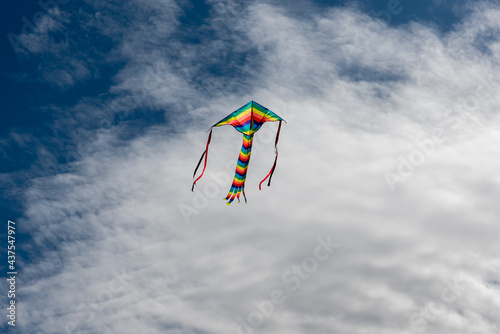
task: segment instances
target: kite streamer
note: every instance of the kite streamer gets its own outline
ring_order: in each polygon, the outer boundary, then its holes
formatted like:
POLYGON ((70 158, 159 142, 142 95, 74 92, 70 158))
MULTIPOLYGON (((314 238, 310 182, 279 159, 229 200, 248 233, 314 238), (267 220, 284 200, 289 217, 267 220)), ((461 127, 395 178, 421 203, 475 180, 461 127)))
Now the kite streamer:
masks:
POLYGON ((225 199, 229 205, 233 202, 235 198, 239 201, 242 193, 246 203, 247 201, 244 189, 254 135, 262 126, 266 122, 280 121, 275 142, 275 149, 276 155, 275 160, 270 172, 259 184, 259 189, 261 189, 261 184, 269 177, 268 186, 270 186, 272 176, 275 170, 278 156, 277 144, 281 127, 282 118, 265 107, 253 101, 238 109, 211 127, 205 150, 202 155, 195 170, 193 179, 205 156, 204 168, 200 176, 193 181, 192 191, 194 191, 195 184, 203 175, 206 168, 208 153, 208 149, 212 134, 212 128, 225 125, 232 125, 235 129, 243 134, 243 143, 239 155, 234 178, 230 189, 225 199))

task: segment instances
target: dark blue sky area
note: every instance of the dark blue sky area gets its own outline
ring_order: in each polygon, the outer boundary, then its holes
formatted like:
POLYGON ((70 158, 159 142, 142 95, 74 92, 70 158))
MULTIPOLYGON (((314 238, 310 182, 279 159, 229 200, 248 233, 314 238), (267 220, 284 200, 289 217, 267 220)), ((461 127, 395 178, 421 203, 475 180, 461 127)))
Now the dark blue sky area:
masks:
POLYGON ((394 25, 399 25, 408 23, 412 21, 419 22, 423 24, 430 24, 435 26, 444 32, 448 31, 453 28, 453 25, 459 22, 459 14, 455 8, 460 8, 461 0, 454 1, 446 0, 442 0, 438 1, 434 0, 373 0, 364 2, 367 10, 371 14, 376 13, 381 19, 386 20, 388 11, 391 14, 389 18, 389 24, 394 25))
POLYGON ((25 63, 19 61, 8 38, 8 33, 20 34, 22 29, 25 24, 23 18, 31 22, 34 14, 42 10, 36 1, 30 1, 22 0, 20 1, 3 1, 0 5, 0 31, 1 35, 0 44, 0 71, 1 75, 0 80, 0 89, 2 96, 2 111, 0 115, 0 128, 2 135, 6 135, 11 127, 27 126, 30 127, 34 126, 46 119, 41 113, 33 109, 38 103, 38 92, 44 88, 24 80, 20 81, 19 76, 26 73, 25 63))
MULTIPOLYGON (((51 124, 58 115, 53 112, 54 108, 61 110, 68 109, 83 98, 94 98, 108 92, 108 88, 113 84, 113 77, 122 66, 119 62, 109 63, 96 54, 88 54, 90 64, 95 64, 99 75, 85 80, 68 89, 63 89, 40 81, 40 70, 48 63, 43 55, 16 54, 8 36, 19 36, 24 28, 29 33, 36 17, 45 12, 38 0, 7 0, 0 2, 0 87, 2 106, 0 117, 0 173, 22 172, 32 169, 37 157, 37 146, 53 139, 51 124), (30 142, 21 145, 8 137, 11 132, 27 134, 32 138, 30 142)), ((352 6, 370 14, 379 17, 392 25, 400 25, 415 21, 433 25, 443 31, 450 30, 459 19, 455 9, 462 1, 402 0, 397 0, 345 1, 297 0, 288 3, 288 8, 298 15, 307 16, 331 6, 352 6)), ((183 5, 185 11, 180 20, 184 27, 186 43, 199 43, 202 38, 210 37, 210 28, 199 29, 210 15, 210 8, 201 0, 194 0, 183 5)), ((78 48, 85 50, 91 49, 88 44, 97 45, 104 54, 113 47, 112 42, 106 40, 97 32, 93 35, 82 37, 77 22, 70 22, 67 28, 66 37, 78 48)), ((154 115, 144 124, 164 123, 161 110, 147 113, 131 114, 138 119, 154 115)), ((85 10, 85 3, 71 0, 67 4, 59 4, 60 10, 72 12, 81 9, 85 10)), ((65 148, 66 143, 58 146, 52 146, 53 151, 65 148)), ((58 2, 50 0, 50 6, 58 2)), ((219 75, 214 67, 214 75, 219 75)), ((275 3, 282 6, 281 0, 275 3)), ((62 156, 68 155, 63 151, 62 156)))
POLYGON ((444 32, 449 31, 459 20, 464 13, 457 13, 458 9, 466 1, 462 0, 451 1, 453 0, 367 0, 363 1, 341 0, 335 0, 331 1, 323 0, 297 0, 290 2, 292 10, 294 7, 298 14, 305 14, 333 6, 345 6, 354 7, 379 18, 392 25, 396 26, 414 21, 435 26, 444 32), (391 16, 386 16, 388 12, 391 16))
MULTIPOLYGON (((0 131, 4 135, 12 128, 29 128, 36 127, 51 119, 50 114, 39 110, 41 105, 51 104, 63 102, 68 103, 86 93, 99 93, 100 82, 89 85, 82 91, 58 93, 36 81, 37 59, 28 59, 16 55, 8 37, 8 33, 20 34, 23 27, 30 29, 25 20, 33 24, 33 16, 45 10, 34 0, 24 0, 20 1, 3 1, 0 6, 0 30, 1 34, 0 47, 0 70, 2 74, 0 78, 0 84, 3 106, 0 121, 0 131), (95 92, 86 91, 94 87, 95 92)), ((442 0, 441 5, 435 6, 432 0, 376 0, 357 2, 343 0, 333 1, 313 0, 314 5, 304 0, 299 0, 290 3, 292 7, 300 9, 320 7, 353 5, 394 25, 404 24, 413 21, 434 24, 444 31, 449 30, 458 19, 456 15, 451 8, 451 2, 442 0)), ((187 26, 196 27, 209 15, 209 8, 202 0, 194 0, 191 6, 186 6, 185 14, 180 21, 187 26)), ((78 4, 71 2, 60 6, 63 10, 78 4)), ((103 90, 107 83, 103 81, 103 90)), ((461 1, 454 1, 454 5, 461 1)), ((196 41, 195 35, 192 42, 196 41)), ((109 74, 114 74, 111 69, 109 74)))

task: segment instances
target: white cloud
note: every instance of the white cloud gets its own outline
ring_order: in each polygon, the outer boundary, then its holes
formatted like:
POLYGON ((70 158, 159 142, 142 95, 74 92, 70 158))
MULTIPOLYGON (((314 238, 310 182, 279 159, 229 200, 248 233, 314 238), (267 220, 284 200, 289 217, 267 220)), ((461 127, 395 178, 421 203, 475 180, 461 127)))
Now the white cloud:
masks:
POLYGON ((177 62, 160 46, 141 47, 175 34, 179 26, 167 24, 180 14, 172 4, 163 1, 150 21, 146 14, 134 16, 133 27, 147 26, 123 37, 122 51, 127 60, 112 89, 122 100, 129 93, 136 102, 149 93, 159 105, 191 106, 199 124, 179 124, 180 134, 156 127, 128 143, 118 140, 119 126, 96 132, 92 151, 85 152, 68 173, 36 179, 26 192, 26 217, 18 222, 33 235, 28 251, 41 253, 40 261, 23 265, 23 298, 19 300, 19 326, 40 333, 65 333, 65 326, 77 326, 82 333, 236 333, 236 318, 246 318, 256 310, 253 302, 268 299, 274 288, 286 292, 286 298, 254 333, 408 333, 422 328, 428 333, 495 333, 500 302, 498 284, 497 205, 500 159, 498 155, 496 41, 486 40, 493 53, 478 50, 473 42, 482 31, 498 29, 499 9, 486 3, 453 31, 444 35, 417 23, 397 28, 389 27, 355 10, 337 9, 299 19, 278 7, 254 2, 236 19, 227 15, 229 2, 214 7, 209 22, 222 41, 204 41, 214 49, 206 57, 186 45, 186 60, 177 62), (227 163, 235 163, 242 137, 231 128, 216 128, 210 150, 207 171, 194 192, 190 193, 191 173, 207 139, 203 130, 250 99, 262 103, 287 119, 279 144, 280 156, 272 187, 257 191, 258 183, 268 171, 274 157, 270 123, 258 133, 245 189, 249 202, 225 206, 223 200, 231 181, 216 186, 217 194, 204 202, 192 202, 209 191, 210 173, 224 173, 227 163), (211 77, 204 66, 229 43, 255 52, 258 66, 233 65, 257 79, 225 96, 221 88, 244 80, 211 77), (293 291, 282 275, 312 255, 318 238, 330 235, 342 245, 293 291), (421 148, 415 143, 430 139, 438 129, 446 136, 391 192, 384 175, 388 172, 397 174, 401 157, 407 160, 421 148), (443 302, 441 294, 452 281, 461 286, 453 302, 443 302), (214 96, 202 91, 191 75, 198 72, 204 82, 213 82, 214 96), (184 221, 178 205, 191 206, 200 213, 190 216, 190 225, 184 221), (122 270, 131 275, 124 286, 111 285, 122 270))

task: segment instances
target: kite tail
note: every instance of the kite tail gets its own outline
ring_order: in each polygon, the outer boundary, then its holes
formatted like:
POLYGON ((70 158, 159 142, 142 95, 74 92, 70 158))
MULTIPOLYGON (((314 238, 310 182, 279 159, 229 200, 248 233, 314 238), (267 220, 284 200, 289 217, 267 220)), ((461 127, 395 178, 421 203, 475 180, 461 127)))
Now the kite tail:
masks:
POLYGON ((235 198, 239 200, 240 195, 242 192, 246 203, 247 202, 244 190, 244 186, 246 178, 246 175, 250 158, 253 139, 253 134, 249 136, 244 134, 243 143, 239 156, 236 168, 235 176, 231 187, 228 194, 224 200, 228 200, 227 205, 231 204, 235 198))
POLYGON ((259 190, 261 190, 261 184, 269 177, 268 186, 270 186, 272 177, 273 174, 277 163, 278 154, 278 150, 277 146, 282 122, 280 119, 275 142, 275 151, 276 153, 275 160, 270 172, 268 174, 260 183, 259 186, 259 190))
POLYGON ((196 173, 203 159, 203 157, 205 157, 204 166, 203 170, 201 174, 193 183, 192 187, 192 191, 194 191, 194 188, 196 183, 203 175, 206 168, 208 155, 208 150, 209 144, 211 140, 212 133, 212 129, 210 129, 210 131, 207 142, 206 146, 206 150, 203 153, 198 163, 193 175, 193 179, 196 175, 196 173))

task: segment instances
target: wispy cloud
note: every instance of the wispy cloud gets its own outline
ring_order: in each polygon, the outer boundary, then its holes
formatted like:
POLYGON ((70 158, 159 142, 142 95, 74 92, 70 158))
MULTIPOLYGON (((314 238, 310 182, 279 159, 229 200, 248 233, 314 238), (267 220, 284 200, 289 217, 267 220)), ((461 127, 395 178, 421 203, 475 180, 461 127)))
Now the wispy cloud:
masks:
MULTIPOLYGON (((31 256, 24 262, 19 302, 19 326, 23 332, 58 333, 74 332, 111 333, 237 333, 237 324, 256 310, 255 301, 265 301, 276 288, 286 291, 282 275, 312 256, 317 240, 328 235, 343 245, 259 325, 249 328, 256 333, 407 333, 422 329, 426 332, 495 333, 500 302, 498 283, 498 206, 494 203, 499 194, 498 122, 498 32, 500 16, 498 5, 482 2, 449 33, 416 22, 394 27, 350 7, 313 11, 301 17, 277 4, 209 1, 209 17, 198 27, 190 27, 198 40, 186 40, 180 20, 184 6, 174 2, 87 2, 85 10, 61 9, 62 15, 80 16, 80 28, 105 39, 114 47, 103 50, 94 67, 114 56, 118 68, 102 95, 83 98, 58 113, 52 129, 68 137, 46 142, 49 152, 64 139, 80 149, 53 175, 33 179, 23 188, 25 209, 18 223, 31 237, 30 243, 19 245, 31 256), (272 187, 257 191, 257 184, 273 162, 273 142, 262 139, 252 158, 246 190, 249 203, 226 206, 222 200, 231 183, 221 185, 208 176, 200 181, 194 194, 190 192, 191 174, 206 139, 206 128, 252 98, 288 119, 281 133, 279 162, 272 187), (463 120, 459 128, 447 128, 446 140, 392 192, 384 175, 398 168, 400 155, 408 159, 418 143, 428 138, 448 120, 463 120), (458 297, 435 312, 445 285, 459 277, 466 286, 458 297), (210 181, 218 185, 213 196, 197 207, 193 201, 210 181), (132 278, 113 293, 108 286, 123 269, 132 278), (134 123, 160 110, 163 118, 158 124, 134 123), (197 209, 187 225, 180 208, 188 206, 197 209)), ((222 173, 236 160, 241 138, 232 128, 214 129, 207 173, 222 173)), ((71 78, 86 78, 93 70, 81 63, 89 53, 68 53, 71 78)), ((46 61, 62 62, 55 51, 46 61)), ((263 128, 255 137, 268 135, 263 128)))

